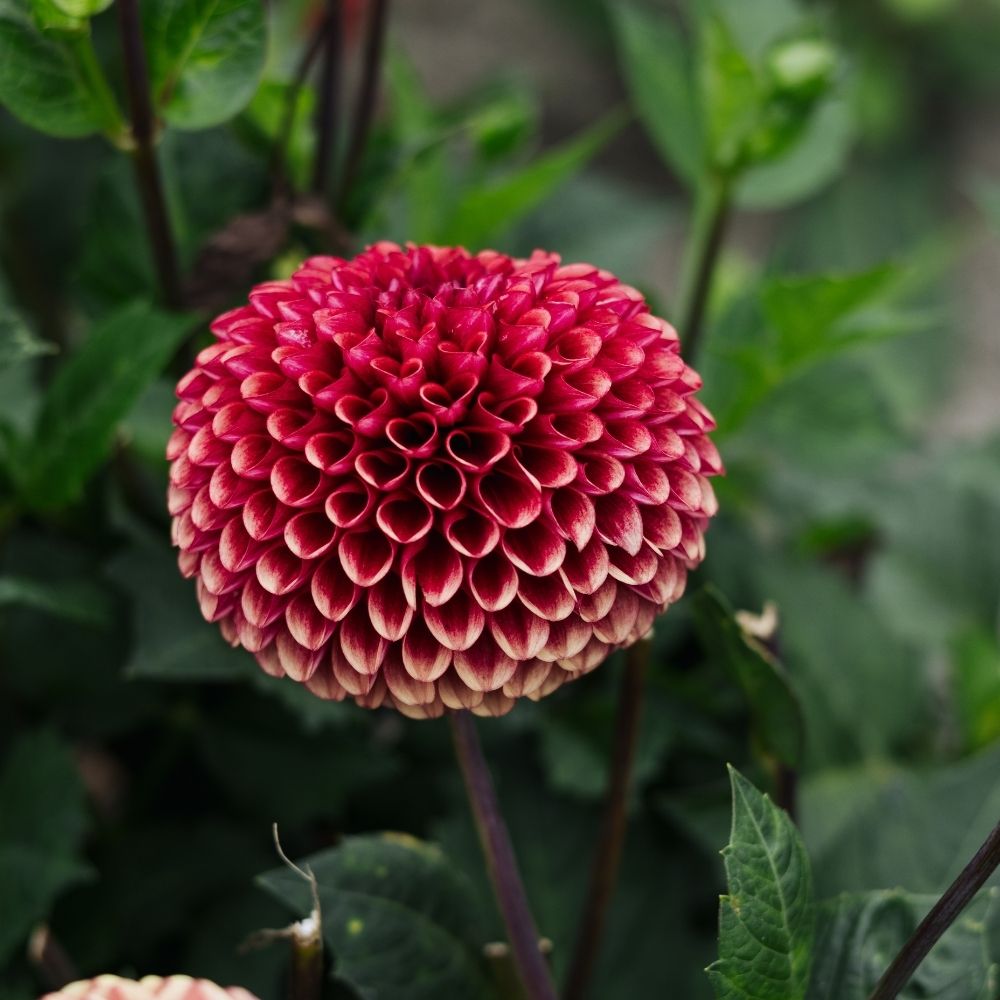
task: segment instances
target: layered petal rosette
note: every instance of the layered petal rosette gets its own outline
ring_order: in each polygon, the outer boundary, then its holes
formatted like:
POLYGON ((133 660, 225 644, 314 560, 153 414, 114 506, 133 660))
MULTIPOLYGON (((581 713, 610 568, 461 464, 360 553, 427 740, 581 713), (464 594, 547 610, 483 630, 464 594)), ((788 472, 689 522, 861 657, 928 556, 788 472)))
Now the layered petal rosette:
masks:
POLYGON ((269 674, 294 678, 323 698, 352 698, 367 708, 388 704, 413 717, 433 717, 450 708, 501 715, 520 697, 540 698, 647 633, 655 616, 682 595, 687 571, 704 558, 703 532, 717 505, 708 478, 722 471, 718 454, 707 435, 713 420, 694 395, 701 380, 681 359, 675 330, 651 313, 641 294, 605 271, 539 251, 526 260, 449 248, 378 244, 351 260, 320 256, 306 261, 290 280, 258 284, 245 304, 212 323, 215 339, 179 384, 172 439, 169 503, 182 572, 195 580, 202 612, 234 644, 250 650, 269 674))
POLYGON ((165 977, 149 976, 137 981, 113 975, 103 975, 92 979, 74 982, 57 991, 46 995, 42 1000, 256 1000, 252 993, 238 987, 223 988, 207 980, 178 975, 165 977))

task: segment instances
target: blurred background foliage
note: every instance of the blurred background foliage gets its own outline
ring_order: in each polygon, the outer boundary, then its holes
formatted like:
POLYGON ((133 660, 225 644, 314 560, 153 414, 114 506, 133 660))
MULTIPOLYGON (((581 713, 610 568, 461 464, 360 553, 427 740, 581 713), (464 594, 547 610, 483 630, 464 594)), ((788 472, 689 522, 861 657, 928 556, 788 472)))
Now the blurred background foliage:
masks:
MULTIPOLYGON (((373 239, 449 242, 525 254, 538 245, 615 270, 676 317, 681 252, 725 197, 733 206, 697 361, 727 467, 705 565, 657 628, 624 867, 593 996, 708 998, 730 808, 726 761, 775 794, 796 774, 798 825, 820 907, 811 998, 860 998, 920 913, 956 874, 1000 814, 1000 355, 997 344, 1000 201, 1000 5, 994 0, 690 0, 681 3, 505 0, 483 5, 437 1, 394 8, 379 113, 355 181, 338 198, 334 236, 358 247, 373 239), (758 613, 773 601, 781 626, 769 649, 748 638, 745 611, 758 613)), ((327 703, 265 676, 203 623, 168 545, 164 451, 177 369, 204 328, 204 312, 164 313, 127 159, 94 132, 121 138, 118 103, 85 72, 89 44, 119 94, 122 75, 113 10, 94 0, 0 0, 0 124, 0 998, 30 1000, 47 984, 27 942, 45 923, 80 974, 188 972, 279 996, 285 948, 239 950, 253 930, 285 924, 305 891, 273 867, 272 820, 293 857, 316 851, 340 996, 512 996, 480 956, 483 943, 501 938, 444 726, 327 703)), ((308 2, 223 4, 197 52, 179 55, 169 17, 194 17, 195 3, 143 0, 151 70, 165 126, 159 152, 184 269, 213 276, 212 237, 238 217, 263 225, 256 259, 236 262, 237 279, 286 275, 304 255, 324 249, 331 231, 275 210, 276 194, 307 183, 314 151, 314 86, 291 83, 320 12, 308 2), (275 146, 288 122, 284 176, 276 176, 275 146)), ((482 728, 538 920, 560 974, 569 958, 607 772, 618 662, 482 728)), ((1000 925, 994 912, 959 926, 907 997, 995 998, 1000 925)), ((366 3, 344 4, 348 78, 356 71, 366 3)), ((240 297, 225 272, 192 297, 220 310, 240 297)))

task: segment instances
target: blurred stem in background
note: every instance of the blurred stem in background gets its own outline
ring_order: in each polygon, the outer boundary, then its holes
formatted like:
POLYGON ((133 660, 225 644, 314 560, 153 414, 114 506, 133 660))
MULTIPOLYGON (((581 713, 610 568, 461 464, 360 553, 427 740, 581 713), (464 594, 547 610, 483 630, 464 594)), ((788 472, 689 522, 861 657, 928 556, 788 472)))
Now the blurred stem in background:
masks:
POLYGON ((372 0, 367 25, 361 77, 343 170, 337 197, 337 206, 342 213, 361 164, 374 113, 377 95, 379 71, 381 65, 388 19, 389 0, 372 0))
MULTIPOLYGON (((614 732, 611 770, 600 833, 564 992, 564 1000, 584 1000, 599 953, 600 944, 615 889, 626 832, 630 786, 641 722, 645 692, 645 677, 649 656, 649 640, 641 640, 626 651, 626 661, 622 674, 614 732)), ((730 177, 722 172, 709 169, 696 192, 691 228, 682 265, 675 312, 686 362, 693 363, 701 338, 715 270, 723 243, 730 211, 730 177)))
POLYGON ((320 196, 327 191, 335 155, 335 141, 338 124, 342 47, 342 0, 327 0, 325 20, 320 30, 325 39, 319 96, 315 126, 317 139, 312 182, 312 192, 320 196))
POLYGON ((493 781, 483 754, 473 716, 466 711, 448 713, 456 753, 498 905, 505 923, 512 955, 528 1000, 556 1000, 556 993, 548 966, 540 948, 540 938, 529 905, 508 832, 501 813, 493 781))
POLYGON ((131 132, 134 145, 131 153, 149 239, 164 305, 173 310, 181 306, 181 284, 175 240, 171 229, 155 147, 155 122, 150 93, 150 86, 137 0, 120 0, 117 6, 131 121, 131 132))
POLYGON ((291 186, 288 174, 288 148, 291 140, 295 119, 296 108, 304 85, 323 47, 326 37, 326 14, 301 55, 295 74, 286 94, 281 122, 278 131, 272 157, 271 167, 276 197, 287 195, 291 186))
POLYGON ((923 960, 1000 865, 1000 823, 998 823, 972 859, 921 922, 879 981, 869 1000, 894 1000, 905 987, 923 960))
POLYGON ((597 848, 591 870, 589 886, 564 992, 565 1000, 581 1000, 586 994, 596 960, 617 878, 627 826, 630 785, 642 712, 644 677, 651 646, 649 638, 639 641, 625 651, 626 663, 624 667, 616 718, 610 780, 597 848))

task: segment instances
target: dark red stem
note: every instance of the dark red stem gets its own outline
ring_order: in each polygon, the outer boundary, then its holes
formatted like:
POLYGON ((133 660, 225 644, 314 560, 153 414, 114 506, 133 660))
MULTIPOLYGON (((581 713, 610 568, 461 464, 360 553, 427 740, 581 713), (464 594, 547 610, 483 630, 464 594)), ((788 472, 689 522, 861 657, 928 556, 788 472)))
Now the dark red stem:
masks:
POLYGON ((642 640, 627 650, 621 683, 615 727, 610 779, 598 843, 592 864, 586 898, 564 992, 564 1000, 581 1000, 586 994, 598 956, 603 933, 616 884, 628 822, 628 802, 644 699, 646 664, 649 646, 648 640, 642 640))
POLYGON ((919 925, 885 972, 871 995, 870 1000, 894 1000, 907 984, 924 958, 983 886, 1000 864, 1000 823, 998 823, 972 859, 919 925))
POLYGON ((322 195, 327 191, 333 164, 338 123, 342 44, 342 0, 327 0, 324 23, 321 29, 324 35, 323 59, 316 122, 316 145, 312 189, 315 194, 322 195))
POLYGON ((378 88, 378 83, 388 19, 389 0, 372 0, 368 19, 361 79, 351 127, 351 131, 338 198, 338 202, 342 207, 349 194, 361 164, 374 113, 378 88))
POLYGON ((155 118, 151 99, 146 57, 137 0, 119 0, 117 5, 120 35, 124 58, 124 70, 134 146, 132 157, 135 176, 163 301, 168 308, 177 309, 181 304, 181 283, 175 242, 171 228, 155 147, 155 118))
POLYGON ((455 749, 499 908, 506 926, 512 954, 528 1000, 556 1000, 556 993, 546 961, 539 947, 539 936, 529 905, 508 832, 501 813, 491 775, 484 757, 473 717, 467 711, 449 713, 455 749))

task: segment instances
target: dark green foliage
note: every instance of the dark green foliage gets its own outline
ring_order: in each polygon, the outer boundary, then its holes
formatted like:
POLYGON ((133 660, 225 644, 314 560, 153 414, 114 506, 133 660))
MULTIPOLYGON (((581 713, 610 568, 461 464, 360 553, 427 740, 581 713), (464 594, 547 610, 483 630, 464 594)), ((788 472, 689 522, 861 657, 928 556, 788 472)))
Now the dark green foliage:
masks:
MULTIPOLYGON (((278 251, 251 258, 236 284, 210 279, 218 311, 240 301, 248 281, 285 276, 306 254, 331 251, 331 239, 457 242, 525 255, 540 246, 614 270, 675 321, 691 202, 728 193, 738 231, 719 258, 697 365, 727 467, 705 565, 689 581, 689 594, 655 626, 622 871, 591 993, 597 999, 863 1000, 892 956, 1000 816, 1000 423, 994 406, 953 396, 989 357, 970 335, 975 293, 996 256, 999 183, 963 159, 997 105, 1000 16, 988 5, 949 0, 844 1, 706 0, 524 4, 532 33, 542 20, 598 73, 620 75, 605 103, 560 121, 547 101, 556 91, 576 100, 576 80, 545 77, 545 100, 510 54, 511 74, 436 98, 441 82, 403 29, 390 35, 381 103, 353 185, 336 198, 336 223, 301 208, 282 217, 278 251), (778 631, 755 638, 745 625, 773 601, 778 631)), ((46 923, 82 974, 183 972, 247 986, 264 1000, 283 996, 287 942, 246 950, 246 938, 307 913, 308 886, 276 860, 270 828, 318 877, 331 975, 327 997, 514 999, 483 947, 503 936, 443 722, 421 723, 317 699, 297 684, 268 677, 201 619, 192 585, 177 573, 164 500, 173 383, 207 339, 203 299, 183 313, 165 311, 128 148, 117 10, 103 0, 0 0, 0 369, 0 1000, 34 1000, 47 984, 25 953, 32 929, 46 923)), ((293 71, 318 17, 318 5, 237 0, 140 0, 163 186, 182 271, 204 277, 206 253, 234 218, 259 217, 309 181, 315 147, 316 75, 295 93, 293 71)), ((536 916, 560 978, 569 964, 608 771, 621 656, 586 678, 481 729, 536 916)), ((903 996, 908 1000, 994 1000, 999 991, 1000 907, 987 890, 946 935, 903 996)), ((449 27, 434 26, 451 72, 449 27)), ((475 4, 456 4, 449 18, 476 17, 475 4)), ((995 294, 978 326, 994 330, 995 294)))

